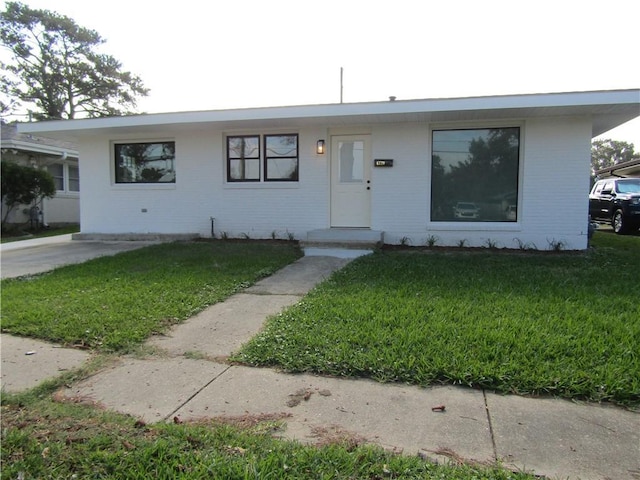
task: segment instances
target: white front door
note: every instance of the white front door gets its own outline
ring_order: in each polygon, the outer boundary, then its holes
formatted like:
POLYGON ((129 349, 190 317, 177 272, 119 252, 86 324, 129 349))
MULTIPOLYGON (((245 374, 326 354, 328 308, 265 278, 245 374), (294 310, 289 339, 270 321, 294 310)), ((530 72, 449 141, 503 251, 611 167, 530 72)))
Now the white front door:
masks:
POLYGON ((360 227, 369 228, 371 216, 370 195, 371 148, 369 135, 354 135, 344 136, 331 136, 331 227, 360 227))

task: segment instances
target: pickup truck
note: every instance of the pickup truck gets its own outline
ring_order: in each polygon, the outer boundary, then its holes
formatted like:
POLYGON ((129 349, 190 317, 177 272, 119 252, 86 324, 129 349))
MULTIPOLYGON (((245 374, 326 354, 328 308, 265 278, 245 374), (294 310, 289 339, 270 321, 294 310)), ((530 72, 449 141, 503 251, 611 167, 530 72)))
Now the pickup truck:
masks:
POLYGON ((640 178, 607 178, 596 181, 589 195, 589 213, 592 220, 602 222, 610 223, 616 233, 621 234, 629 233, 640 228, 640 178))

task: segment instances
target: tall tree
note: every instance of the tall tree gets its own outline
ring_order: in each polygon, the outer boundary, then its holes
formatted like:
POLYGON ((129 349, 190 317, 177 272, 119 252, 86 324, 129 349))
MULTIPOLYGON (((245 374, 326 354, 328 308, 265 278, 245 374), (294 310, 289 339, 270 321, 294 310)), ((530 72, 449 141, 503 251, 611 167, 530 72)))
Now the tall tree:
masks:
POLYGON ((129 72, 121 71, 122 65, 114 57, 97 52, 97 48, 106 42, 96 31, 78 26, 72 19, 48 10, 32 9, 19 2, 6 2, 6 10, 0 14, 0 41, 11 53, 11 61, 1 67, 7 73, 0 77, 0 85, 9 97, 0 103, 0 109, 11 109, 11 101, 20 103, 24 107, 32 109, 35 119, 67 119, 83 117, 97 117, 127 114, 135 110, 138 96, 146 96, 148 92, 140 78, 129 72))
POLYGON ((599 170, 632 160, 640 158, 640 154, 634 152, 634 144, 626 142, 607 139, 602 140, 596 140, 592 142, 591 155, 591 175, 595 178, 595 172, 599 170))

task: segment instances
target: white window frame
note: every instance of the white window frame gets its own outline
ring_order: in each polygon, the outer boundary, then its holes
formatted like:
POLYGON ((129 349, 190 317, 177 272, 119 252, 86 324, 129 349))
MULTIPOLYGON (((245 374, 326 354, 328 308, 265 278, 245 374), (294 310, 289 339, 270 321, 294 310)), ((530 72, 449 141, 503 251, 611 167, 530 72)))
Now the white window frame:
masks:
POLYGON ((46 169, 50 174, 49 167, 55 165, 62 165, 62 180, 63 186, 62 190, 56 190, 57 194, 64 196, 79 196, 80 192, 80 187, 79 166, 76 162, 60 161, 55 161, 57 162, 52 162, 46 165, 46 169), (78 170, 78 176, 79 190, 70 190, 70 168, 74 167, 78 170))

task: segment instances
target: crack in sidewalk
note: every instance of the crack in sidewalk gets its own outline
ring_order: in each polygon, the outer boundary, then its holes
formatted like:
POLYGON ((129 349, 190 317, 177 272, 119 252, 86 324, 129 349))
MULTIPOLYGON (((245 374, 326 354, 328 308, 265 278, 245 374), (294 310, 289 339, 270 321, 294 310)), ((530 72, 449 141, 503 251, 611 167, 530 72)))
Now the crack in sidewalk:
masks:
POLYGON ((486 393, 485 389, 482 389, 483 396, 486 413, 488 422, 493 452, 494 461, 497 462, 498 460, 497 449, 492 422, 486 393))
POLYGON ((209 381, 206 383, 189 397, 176 408, 164 417, 162 421, 166 421, 173 416, 181 409, 206 388, 216 380, 228 371, 232 366, 228 365, 223 371, 216 375, 209 381))

